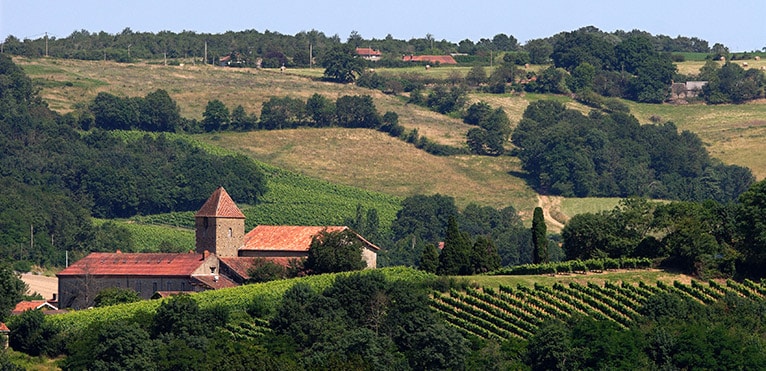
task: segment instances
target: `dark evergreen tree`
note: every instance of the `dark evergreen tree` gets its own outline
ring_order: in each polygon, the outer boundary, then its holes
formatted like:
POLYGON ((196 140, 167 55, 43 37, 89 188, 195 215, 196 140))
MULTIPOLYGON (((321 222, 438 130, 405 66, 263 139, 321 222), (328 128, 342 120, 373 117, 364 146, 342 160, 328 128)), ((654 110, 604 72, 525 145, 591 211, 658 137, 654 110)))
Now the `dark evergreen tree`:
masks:
POLYGON ((446 235, 444 241, 444 247, 439 257, 439 266, 437 270, 438 274, 443 275, 464 275, 471 274, 471 251, 472 243, 469 236, 460 231, 456 218, 452 215, 449 219, 446 231, 446 235))
POLYGON ((489 272, 500 268, 501 259, 497 248, 491 238, 479 235, 476 239, 471 250, 470 257, 470 265, 473 274, 477 274, 489 272))
POLYGON ((542 208, 536 207, 534 210, 532 224, 532 240, 534 255, 534 263, 538 264, 541 263, 546 263, 550 261, 548 251, 548 247, 547 228, 545 222, 542 208))
POLYGON ((22 300, 27 290, 27 286, 16 273, 15 273, 10 265, 0 262, 0 321, 4 321, 11 313, 16 304, 22 300))
POLYGON ((439 252, 437 247, 432 244, 426 244, 424 248, 420 257, 418 265, 419 269, 430 273, 437 273, 439 262, 439 252))

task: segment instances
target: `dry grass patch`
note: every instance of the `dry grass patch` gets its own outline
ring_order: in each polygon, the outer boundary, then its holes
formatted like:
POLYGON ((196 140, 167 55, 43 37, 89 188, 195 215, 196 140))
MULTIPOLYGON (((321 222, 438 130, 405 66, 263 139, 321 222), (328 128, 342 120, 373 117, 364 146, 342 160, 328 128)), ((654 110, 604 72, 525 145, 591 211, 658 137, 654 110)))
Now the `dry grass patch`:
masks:
POLYGON ((220 139, 213 141, 209 134, 199 138, 218 144, 225 143, 228 148, 239 150, 261 161, 315 178, 403 197, 419 194, 442 194, 454 197, 459 206, 464 206, 470 202, 497 207, 512 205, 518 209, 531 208, 534 204, 535 194, 522 180, 509 175, 507 171, 519 168, 517 160, 509 157, 462 156, 442 157, 431 155, 395 138, 374 130, 333 128, 325 129, 302 129, 219 134, 220 139))
POLYGON ((695 133, 701 138, 710 154, 727 164, 733 164, 749 167, 758 179, 766 178, 766 148, 763 144, 766 133, 766 102, 761 101, 736 105, 716 105, 694 104, 677 106, 665 104, 659 105, 629 103, 632 113, 643 123, 649 123, 652 116, 658 117, 661 122, 672 122, 681 130, 687 130, 695 133))
MULTIPOLYGON (((677 69, 680 74, 689 75, 695 75, 699 74, 700 70, 706 63, 706 61, 686 61, 684 62, 676 63, 677 69)), ((735 60, 731 62, 737 64, 745 69, 749 69, 756 68, 754 69, 766 68, 766 60, 762 59, 757 61, 753 59, 748 60, 735 60), (747 66, 743 65, 747 62, 747 66)), ((720 61, 716 61, 719 67, 723 66, 724 62, 720 61)))

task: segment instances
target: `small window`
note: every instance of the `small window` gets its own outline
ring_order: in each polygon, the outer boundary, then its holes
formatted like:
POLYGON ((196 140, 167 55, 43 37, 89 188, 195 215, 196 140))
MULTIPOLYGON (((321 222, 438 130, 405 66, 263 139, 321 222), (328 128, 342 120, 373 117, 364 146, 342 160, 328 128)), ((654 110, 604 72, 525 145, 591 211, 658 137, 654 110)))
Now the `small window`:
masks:
POLYGON ((230 237, 231 239, 232 235, 232 228, 229 228, 228 231, 228 237, 230 237))
POLYGON ((153 292, 156 292, 157 290, 157 286, 158 288, 157 282, 153 282, 153 292))
POLYGON ((141 293, 141 282, 137 282, 136 285, 136 291, 139 293, 141 293))
POLYGON ((171 282, 167 282, 167 291, 171 291, 172 290, 172 286, 171 282))

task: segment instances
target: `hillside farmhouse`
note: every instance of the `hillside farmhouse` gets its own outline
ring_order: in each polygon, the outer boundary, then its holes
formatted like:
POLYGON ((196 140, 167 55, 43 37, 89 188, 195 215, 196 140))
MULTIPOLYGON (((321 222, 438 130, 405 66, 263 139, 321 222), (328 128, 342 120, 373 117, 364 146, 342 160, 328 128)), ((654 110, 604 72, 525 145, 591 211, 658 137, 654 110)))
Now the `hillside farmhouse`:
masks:
POLYGON ((381 59, 382 55, 382 53, 378 50, 376 50, 372 48, 361 48, 357 47, 355 50, 357 55, 368 61, 377 61, 381 59))
POLYGON ((683 83, 673 83, 671 86, 671 92, 670 101, 678 101, 695 98, 699 96, 702 91, 703 87, 707 84, 707 81, 690 81, 683 83))
MULTIPOLYGON (((249 278, 247 271, 256 259, 262 258, 286 266, 293 260, 306 258, 312 239, 322 231, 334 232, 349 229, 344 226, 317 227, 313 226, 259 226, 245 234, 245 217, 223 187, 218 187, 195 215, 196 247, 194 252, 176 253, 92 253, 57 274, 59 282, 59 307, 85 308, 91 305, 98 292, 109 287, 133 288, 142 299, 149 299, 157 293, 193 292, 237 286, 243 284, 249 278)), ((368 268, 375 268, 378 247, 356 234, 364 246, 362 257, 368 268)))

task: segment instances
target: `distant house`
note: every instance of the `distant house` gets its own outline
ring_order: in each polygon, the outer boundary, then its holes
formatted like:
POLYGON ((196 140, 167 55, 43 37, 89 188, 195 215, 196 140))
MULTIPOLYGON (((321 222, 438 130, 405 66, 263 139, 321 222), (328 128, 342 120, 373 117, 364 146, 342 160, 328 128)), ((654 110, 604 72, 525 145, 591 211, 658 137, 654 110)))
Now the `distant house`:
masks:
POLYGON ((239 53, 235 52, 225 56, 220 57, 218 61, 219 66, 224 67, 244 67, 246 64, 246 59, 239 53))
POLYGON ((450 65, 456 65, 457 61, 450 55, 421 55, 417 56, 413 55, 405 56, 401 59, 405 62, 422 62, 435 64, 450 65))
POLYGON ((698 97, 701 92, 703 88, 707 83, 707 81, 690 81, 683 83, 673 83, 671 86, 671 92, 670 101, 681 101, 698 97))
POLYGON ((361 48, 357 47, 356 50, 356 54, 366 60, 373 61, 377 61, 381 59, 382 55, 380 51, 370 48, 361 48))
POLYGON ((31 300, 29 301, 22 301, 17 304, 12 311, 11 315, 18 315, 26 311, 31 310, 56 311, 59 309, 47 300, 31 300))
MULTIPOLYGON (((58 273, 59 283, 59 299, 60 307, 84 308, 90 306, 98 292, 109 287, 133 288, 144 299, 175 294, 179 292, 192 292, 231 287, 242 284, 249 278, 247 271, 256 259, 264 258, 285 266, 289 265, 291 260, 306 258, 313 237, 323 231, 343 231, 349 228, 342 226, 258 226, 245 235, 245 216, 223 188, 218 187, 195 215, 196 252, 182 253, 92 253, 58 273)), ((379 248, 357 234, 364 247, 362 257, 370 268, 375 268, 377 252, 379 248)))

